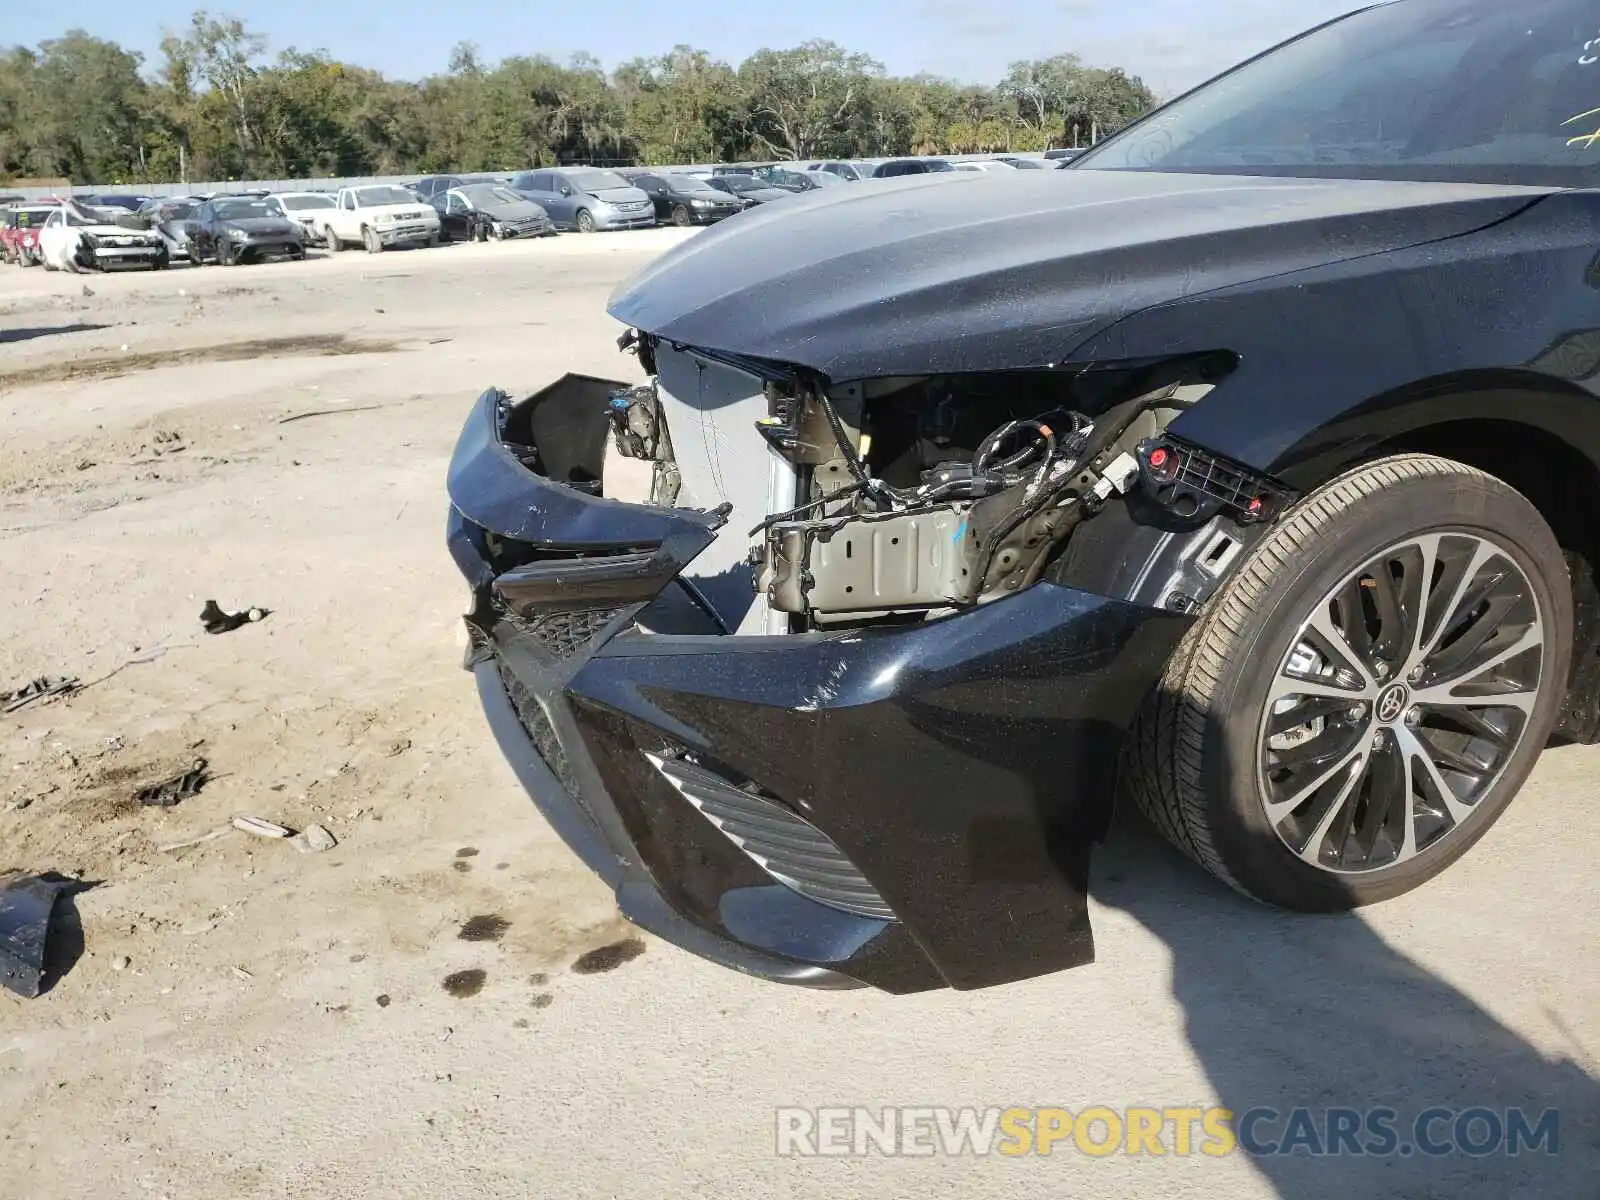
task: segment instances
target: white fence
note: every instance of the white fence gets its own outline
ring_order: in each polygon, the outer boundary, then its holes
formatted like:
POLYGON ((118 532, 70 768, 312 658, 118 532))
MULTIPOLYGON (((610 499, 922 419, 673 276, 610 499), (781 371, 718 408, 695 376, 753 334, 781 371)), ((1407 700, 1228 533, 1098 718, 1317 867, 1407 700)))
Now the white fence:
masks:
MULTIPOLYGON (((453 174, 458 172, 421 172, 404 175, 303 179, 198 181, 183 183, 118 184, 101 186, 73 185, 67 188, 11 187, 0 183, 0 195, 20 195, 29 200, 65 195, 94 195, 117 194, 147 196, 185 195, 260 190, 276 192, 289 191, 335 191, 342 187, 373 184, 410 183, 433 174, 453 174)), ((997 154, 959 154, 939 156, 951 162, 1003 157, 997 154)), ((709 163, 693 166, 659 166, 651 168, 657 171, 710 169, 709 163)), ((493 172, 468 172, 474 174, 513 175, 532 168, 517 168, 493 172)), ((869 161, 889 161, 884 158, 869 161)))
POLYGON ((117 194, 147 196, 187 195, 219 192, 260 190, 273 191, 335 191, 341 187, 390 183, 409 183, 426 176, 422 173, 400 176, 305 179, 198 181, 184 183, 123 184, 102 186, 74 185, 66 189, 29 187, 12 188, 0 183, 0 195, 20 195, 28 199, 40 199, 64 195, 98 195, 117 194))

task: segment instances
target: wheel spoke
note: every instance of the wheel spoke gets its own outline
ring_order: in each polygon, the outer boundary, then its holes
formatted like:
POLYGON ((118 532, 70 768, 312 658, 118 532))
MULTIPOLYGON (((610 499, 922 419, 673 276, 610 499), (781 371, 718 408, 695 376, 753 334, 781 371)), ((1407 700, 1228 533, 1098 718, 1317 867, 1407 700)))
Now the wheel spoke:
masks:
POLYGON ((1457 750, 1446 747, 1430 739, 1420 730, 1413 730, 1412 735, 1426 750, 1434 762, 1455 772, 1475 778, 1479 778, 1492 769, 1492 765, 1478 761, 1457 750))
POLYGON ((1275 681, 1269 693, 1269 702, 1273 703, 1291 697, 1331 698, 1339 700, 1345 705, 1372 699, 1377 691, 1376 687, 1370 685, 1356 688, 1345 688, 1327 680, 1302 678, 1282 672, 1275 681))
MULTIPOLYGON (((1428 705, 1428 710, 1460 726, 1471 736, 1485 740, 1506 751, 1514 748, 1517 740, 1515 735, 1499 728, 1491 722, 1477 708, 1458 703, 1445 706, 1428 705)), ((1491 704, 1486 707, 1496 707, 1491 704)))
POLYGON ((1388 561, 1383 561, 1374 575, 1373 601, 1379 624, 1378 649, 1383 656, 1397 660, 1401 658, 1410 645, 1406 642, 1406 622, 1403 612, 1401 594, 1396 584, 1388 561))
POLYGON ((1328 730, 1292 747, 1272 751, 1271 768, 1275 771, 1286 770, 1299 774, 1319 769, 1328 764, 1344 759, 1358 740, 1365 736, 1365 731, 1328 730))
POLYGON ((1416 704, 1425 709, 1436 709, 1454 718, 1461 712, 1499 708, 1511 708, 1530 715, 1539 698, 1538 689, 1527 689, 1519 685, 1507 685, 1508 690, 1477 693, 1461 696, 1452 694, 1450 684, 1438 688, 1416 693, 1413 698, 1416 704))
POLYGON ((1317 720, 1345 714, 1358 699, 1350 693, 1342 693, 1337 696, 1318 696, 1308 697, 1294 707, 1283 712, 1271 712, 1267 724, 1267 737, 1277 737, 1286 732, 1312 723, 1317 720))
MULTIPOLYGON (((1466 685, 1528 652, 1543 645, 1543 632, 1541 624, 1535 622, 1514 639, 1510 645, 1493 652, 1488 658, 1468 666, 1449 679, 1430 681, 1429 686, 1416 690, 1417 698, 1430 697, 1435 693, 1450 693, 1453 689, 1466 685)), ((1449 695, 1447 699, 1427 702, 1460 703, 1460 699, 1449 695)))
MULTIPOLYGON (((1475 539, 1471 558, 1457 577, 1449 599, 1439 612, 1430 633, 1427 629, 1429 613, 1432 608, 1432 564, 1425 571, 1422 581, 1425 598, 1419 610, 1421 618, 1417 627, 1417 636, 1412 655, 1406 665, 1408 671, 1423 663, 1438 647, 1445 635, 1451 628, 1473 581, 1483 566, 1498 553, 1495 547, 1484 541, 1475 539)), ((1432 563, 1437 563, 1444 535, 1431 535, 1433 550, 1432 563)))
POLYGON ((1455 824, 1459 826, 1472 814, 1472 807, 1462 802, 1451 787, 1432 757, 1429 747, 1409 730, 1400 727, 1396 732, 1401 752, 1409 762, 1419 762, 1422 767, 1422 777, 1437 794, 1437 799, 1444 804, 1455 824))
POLYGON ((1399 797, 1403 807, 1399 817, 1403 825, 1401 843, 1397 852, 1396 862, 1406 862, 1418 853, 1418 839, 1416 825, 1416 782, 1411 757, 1406 751, 1403 739, 1398 745, 1402 779, 1399 797))
POLYGON ((1472 607, 1464 607, 1463 611, 1469 614, 1487 601, 1487 610, 1462 627, 1459 636, 1447 646, 1441 644, 1422 664, 1424 670, 1430 677, 1445 678, 1458 675, 1500 630, 1503 622, 1522 599, 1518 596, 1499 596, 1491 599, 1486 595, 1480 597, 1478 593, 1486 589, 1475 589, 1473 597, 1468 597, 1472 607))
POLYGON ((1320 789, 1328 784, 1353 763, 1364 760, 1368 752, 1368 743, 1364 739, 1320 773, 1311 781, 1301 786, 1285 800, 1266 805, 1266 814, 1269 824, 1275 827, 1286 817, 1295 811, 1320 789))
POLYGON ((1329 605, 1325 604, 1318 607, 1306 624, 1303 633, 1322 653, 1332 660, 1336 668, 1342 668, 1357 675, 1361 681, 1364 689, 1376 690, 1378 684, 1369 662, 1353 649, 1346 634, 1332 618, 1329 605))
POLYGON ((1402 605, 1405 622, 1407 671, 1421 658, 1428 611, 1433 589, 1433 581, 1438 565, 1438 554, 1442 536, 1436 534, 1419 538, 1415 545, 1421 561, 1415 578, 1407 570, 1402 605))
POLYGON ((1358 575, 1349 580, 1339 593, 1335 602, 1339 619, 1333 623, 1349 650, 1360 662, 1369 664, 1376 660, 1377 645, 1366 620, 1365 597, 1365 575, 1358 575))
POLYGON ((1364 742, 1350 758, 1357 763, 1348 779, 1341 785, 1299 853, 1300 859, 1314 865, 1319 861, 1321 849, 1335 821, 1342 814, 1346 814, 1346 828, 1348 828, 1348 813, 1355 807, 1351 802, 1351 795, 1365 778, 1370 764, 1370 751, 1364 742))

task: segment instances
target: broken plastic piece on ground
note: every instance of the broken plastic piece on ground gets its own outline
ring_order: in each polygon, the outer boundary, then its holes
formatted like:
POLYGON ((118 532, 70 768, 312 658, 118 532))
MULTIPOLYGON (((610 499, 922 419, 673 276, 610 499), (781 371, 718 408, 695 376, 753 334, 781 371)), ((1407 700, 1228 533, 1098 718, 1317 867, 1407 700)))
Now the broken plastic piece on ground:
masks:
POLYGON ((234 828, 257 836, 280 839, 292 836, 292 831, 285 827, 257 817, 241 815, 233 818, 232 824, 234 828))
POLYGON ((0 693, 0 712, 9 713, 36 701, 70 694, 80 688, 77 677, 64 676, 60 677, 40 677, 13 691, 0 693))
POLYGON ((72 881, 52 876, 17 876, 0 882, 0 984, 25 998, 36 998, 43 989, 51 921, 59 896, 77 886, 72 881))
POLYGON ((223 610, 215 600, 207 600, 200 616, 207 634, 220 634, 233 631, 246 624, 260 621, 270 614, 270 610, 259 607, 252 607, 243 611, 230 613, 223 610))
POLYGON ((314 824, 307 827, 294 841, 296 848, 304 853, 321 853, 334 848, 338 845, 337 839, 323 826, 314 824))
POLYGON ((207 780, 205 759, 199 758, 186 771, 162 781, 136 790, 133 797, 139 804, 147 806, 171 807, 201 790, 207 780))

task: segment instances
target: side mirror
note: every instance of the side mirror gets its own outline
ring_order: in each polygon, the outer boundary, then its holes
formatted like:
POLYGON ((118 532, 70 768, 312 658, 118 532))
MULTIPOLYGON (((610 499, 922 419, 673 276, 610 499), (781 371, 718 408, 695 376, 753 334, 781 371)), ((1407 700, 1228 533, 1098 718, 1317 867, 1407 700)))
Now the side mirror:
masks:
POLYGON ((560 194, 565 197, 570 197, 573 193, 572 189, 569 186, 563 185, 560 190, 560 194))

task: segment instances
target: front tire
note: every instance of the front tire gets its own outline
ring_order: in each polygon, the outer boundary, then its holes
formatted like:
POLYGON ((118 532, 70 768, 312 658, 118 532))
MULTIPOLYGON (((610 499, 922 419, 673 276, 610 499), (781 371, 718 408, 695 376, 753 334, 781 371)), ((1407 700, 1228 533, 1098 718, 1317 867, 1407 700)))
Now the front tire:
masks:
POLYGON ((1573 623, 1570 585, 1560 545, 1538 511, 1510 486, 1473 468, 1429 455, 1384 459, 1350 472, 1306 497, 1250 552, 1187 635, 1135 727, 1124 774, 1136 801, 1166 837, 1217 878, 1264 902, 1299 911, 1339 911, 1401 895, 1440 874, 1485 834, 1521 787, 1557 721, 1568 679, 1573 623))
POLYGON ((690 226, 693 222, 691 212, 686 206, 679 204, 674 207, 671 213, 671 220, 674 225, 681 228, 690 226))
POLYGON ((325 237, 326 247, 330 254, 337 254, 343 250, 342 240, 330 224, 325 230, 325 237))
POLYGON ((384 248, 379 235, 369 227, 363 227, 361 234, 363 243, 367 253, 376 254, 383 252, 384 248))
POLYGON ((588 234, 596 232, 596 226, 592 214, 586 209, 580 209, 576 215, 576 225, 578 232, 588 234))

